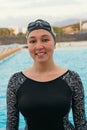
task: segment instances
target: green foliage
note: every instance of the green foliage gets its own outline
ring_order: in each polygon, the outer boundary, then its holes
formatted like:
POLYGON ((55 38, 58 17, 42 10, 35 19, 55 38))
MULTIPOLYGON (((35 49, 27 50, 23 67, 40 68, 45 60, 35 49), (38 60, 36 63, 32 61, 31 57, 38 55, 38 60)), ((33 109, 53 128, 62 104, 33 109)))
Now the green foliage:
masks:
POLYGON ((26 33, 20 32, 17 34, 17 36, 22 37, 26 36, 26 33))
POLYGON ((14 30, 12 29, 4 28, 0 28, 0 36, 13 36, 14 34, 14 30))
POLYGON ((62 28, 61 28, 54 26, 53 29, 56 34, 62 34, 63 32, 62 28))

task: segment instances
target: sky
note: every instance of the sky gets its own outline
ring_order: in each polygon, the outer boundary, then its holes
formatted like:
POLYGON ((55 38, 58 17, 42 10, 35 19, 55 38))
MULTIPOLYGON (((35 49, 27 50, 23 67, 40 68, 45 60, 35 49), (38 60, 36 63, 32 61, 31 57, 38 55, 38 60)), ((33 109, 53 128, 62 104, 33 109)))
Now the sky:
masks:
POLYGON ((67 19, 75 19, 79 20, 82 19, 86 19, 87 17, 87 0, 0 0, 0 27, 17 26, 20 28, 22 27, 26 27, 27 26, 29 22, 33 21, 39 18, 42 19, 46 20, 52 24, 53 26, 57 21, 57 23, 61 23, 63 21, 67 19))

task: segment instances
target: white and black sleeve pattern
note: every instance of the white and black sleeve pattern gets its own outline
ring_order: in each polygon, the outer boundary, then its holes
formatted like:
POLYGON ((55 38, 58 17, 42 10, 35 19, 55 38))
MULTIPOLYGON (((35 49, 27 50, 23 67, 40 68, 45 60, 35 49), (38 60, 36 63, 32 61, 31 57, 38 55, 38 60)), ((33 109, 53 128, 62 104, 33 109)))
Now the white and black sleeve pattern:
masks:
POLYGON ((19 118, 19 111, 17 101, 16 94, 18 89, 25 80, 25 79, 22 74, 21 76, 20 73, 17 73, 13 75, 10 79, 9 84, 8 82, 7 95, 7 119, 6 126, 6 130, 18 130, 19 118))
POLYGON ((76 130, 87 130, 87 124, 85 112, 85 108, 84 97, 84 90, 82 82, 80 76, 78 75, 79 74, 73 71, 69 71, 71 72, 67 73, 67 75, 63 77, 63 81, 64 79, 68 84, 72 90, 72 109, 74 121, 75 126, 76 130))

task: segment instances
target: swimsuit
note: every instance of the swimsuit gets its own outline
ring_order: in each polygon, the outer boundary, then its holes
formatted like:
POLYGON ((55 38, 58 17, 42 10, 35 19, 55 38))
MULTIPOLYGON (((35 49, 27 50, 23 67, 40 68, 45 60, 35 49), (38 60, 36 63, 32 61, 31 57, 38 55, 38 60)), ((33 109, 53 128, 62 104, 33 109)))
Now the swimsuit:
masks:
POLYGON ((7 90, 7 123, 6 130, 18 130, 19 114, 20 111, 24 117, 26 123, 25 130, 87 130, 87 123, 85 115, 84 100, 84 93, 83 86, 81 80, 79 76, 76 72, 69 70, 68 71, 59 77, 53 80, 44 82, 36 81, 29 78, 25 76, 22 72, 18 72, 13 75, 10 79, 7 90), (75 126, 70 122, 68 118, 69 114, 71 107, 72 109, 74 121, 75 126))

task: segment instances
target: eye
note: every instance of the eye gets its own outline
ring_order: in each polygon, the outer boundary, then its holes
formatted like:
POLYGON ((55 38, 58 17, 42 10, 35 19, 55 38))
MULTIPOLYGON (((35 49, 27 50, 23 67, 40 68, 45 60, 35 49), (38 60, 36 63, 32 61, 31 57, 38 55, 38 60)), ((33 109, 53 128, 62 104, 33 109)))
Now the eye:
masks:
POLYGON ((36 40, 30 40, 29 43, 31 44, 35 44, 36 42, 36 40))
POLYGON ((42 39, 43 42, 48 42, 50 40, 47 38, 42 39))

